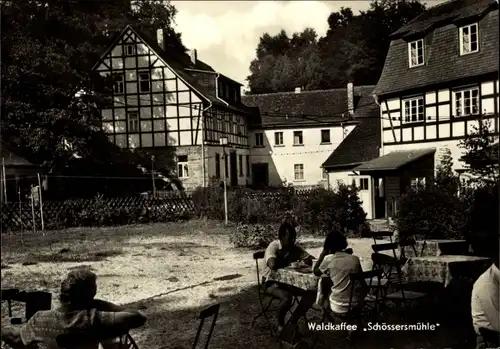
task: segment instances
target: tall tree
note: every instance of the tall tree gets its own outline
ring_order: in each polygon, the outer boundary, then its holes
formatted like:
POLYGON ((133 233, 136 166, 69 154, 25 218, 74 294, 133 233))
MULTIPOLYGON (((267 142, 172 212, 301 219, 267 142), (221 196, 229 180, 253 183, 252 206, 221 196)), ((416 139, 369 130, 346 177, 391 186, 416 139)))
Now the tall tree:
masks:
POLYGON ((159 24, 167 28, 167 43, 182 54, 186 51, 177 35, 170 26, 176 9, 167 1, 148 0, 132 2, 132 7, 125 1, 97 2, 57 0, 33 0, 29 1, 5 0, 1 2, 2 31, 1 35, 2 81, 1 122, 2 140, 8 144, 17 146, 23 156, 33 162, 41 163, 46 169, 68 165, 73 154, 78 154, 97 173, 103 174, 103 166, 113 164, 114 171, 123 173, 124 167, 137 170, 137 162, 151 164, 140 152, 132 152, 120 149, 109 142, 107 136, 100 130, 100 108, 108 103, 107 97, 111 91, 112 81, 90 70, 101 54, 111 43, 110 39, 128 24, 143 25, 146 29, 159 24), (92 92, 75 99, 75 92, 81 89, 92 92))
POLYGON ((367 11, 363 11, 358 15, 354 15, 350 8, 341 8, 340 11, 331 13, 328 18, 329 28, 325 36, 318 39, 312 29, 307 29, 300 33, 293 34, 290 40, 284 31, 273 37, 268 34, 264 34, 259 43, 256 56, 250 67, 251 73, 247 79, 249 83, 250 93, 290 91, 294 87, 305 86, 309 89, 325 89, 345 86, 349 81, 357 85, 376 84, 381 73, 390 42, 390 34, 421 13, 426 7, 417 0, 374 0, 367 11), (283 74, 289 74, 290 70, 283 68, 285 60, 296 66, 300 61, 310 62, 307 69, 295 69, 293 79, 283 74), (265 60, 268 64, 271 60, 269 54, 273 57, 276 62, 280 62, 277 69, 272 65, 260 63, 265 60), (256 69, 263 66, 267 69, 256 69))

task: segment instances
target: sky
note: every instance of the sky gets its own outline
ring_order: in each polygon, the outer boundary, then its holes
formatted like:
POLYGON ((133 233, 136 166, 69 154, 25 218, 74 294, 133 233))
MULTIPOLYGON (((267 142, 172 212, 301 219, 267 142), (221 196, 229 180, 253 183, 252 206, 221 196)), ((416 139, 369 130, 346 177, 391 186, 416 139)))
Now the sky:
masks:
MULTIPOLYGON (((176 30, 182 34, 182 40, 187 49, 197 49, 198 58, 210 65, 217 71, 247 86, 246 78, 249 74, 249 66, 254 57, 260 37, 266 32, 272 35, 283 29, 290 35, 309 27, 315 29, 319 36, 323 36, 328 28, 327 19, 330 13, 337 11, 342 7, 350 7, 356 15, 361 10, 368 10, 370 1, 355 0, 351 1, 208 1, 175 1, 171 1, 179 11, 175 19, 176 25, 176 30)), ((444 0, 426 0, 427 5, 434 5, 444 0)))

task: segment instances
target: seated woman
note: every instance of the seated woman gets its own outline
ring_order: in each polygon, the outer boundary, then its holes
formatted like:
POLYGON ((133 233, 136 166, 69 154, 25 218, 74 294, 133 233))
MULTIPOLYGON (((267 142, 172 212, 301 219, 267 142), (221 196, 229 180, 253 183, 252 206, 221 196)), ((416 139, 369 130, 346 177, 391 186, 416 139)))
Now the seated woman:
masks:
POLYGON ((344 235, 338 231, 333 231, 326 238, 324 244, 324 248, 313 270, 314 274, 318 276, 327 275, 330 277, 333 284, 329 298, 330 307, 333 312, 341 314, 346 314, 349 310, 349 304, 352 288, 355 287, 351 304, 351 310, 363 306, 363 302, 367 292, 365 285, 361 284, 353 285, 350 278, 350 274, 362 272, 360 260, 358 257, 352 254, 352 249, 347 249, 348 244, 344 235))
MULTIPOLYGON (((294 262, 301 261, 305 264, 312 265, 312 261, 313 257, 300 247, 296 245, 296 231, 294 226, 288 219, 279 226, 278 239, 270 243, 265 252, 265 258, 266 267, 263 273, 263 277, 265 281, 266 293, 267 293, 281 300, 277 310, 278 326, 278 333, 282 330, 285 324, 285 317, 286 313, 291 307, 293 298, 293 294, 281 284, 271 280, 267 281, 272 272, 288 266, 294 262)), ((297 310, 293 319, 289 320, 292 324, 296 323, 301 314, 301 310, 297 310)), ((305 303, 304 307, 308 307, 305 303)))

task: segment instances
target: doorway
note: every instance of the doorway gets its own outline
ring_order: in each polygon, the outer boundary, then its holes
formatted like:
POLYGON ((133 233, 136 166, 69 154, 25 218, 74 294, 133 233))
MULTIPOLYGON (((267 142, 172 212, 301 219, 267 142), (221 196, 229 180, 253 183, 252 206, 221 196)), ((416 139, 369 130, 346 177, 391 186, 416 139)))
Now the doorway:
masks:
POLYGON ((267 187, 269 184, 269 176, 268 163, 255 163, 257 164, 252 164, 252 184, 257 187, 267 187))

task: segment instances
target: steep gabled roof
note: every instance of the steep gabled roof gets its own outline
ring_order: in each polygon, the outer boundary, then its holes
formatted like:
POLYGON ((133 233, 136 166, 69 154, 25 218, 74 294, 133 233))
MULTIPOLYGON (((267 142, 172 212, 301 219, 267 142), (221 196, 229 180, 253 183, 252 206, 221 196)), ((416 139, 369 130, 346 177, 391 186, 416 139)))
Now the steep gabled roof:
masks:
POLYGON ((352 168, 362 163, 373 159, 379 157, 380 142, 380 110, 377 104, 373 103, 373 98, 370 93, 361 97, 358 108, 355 113, 357 119, 360 123, 347 136, 322 165, 326 169, 331 169, 352 168))
POLYGON ((136 26, 128 25, 116 38, 113 43, 103 55, 104 56, 115 46, 121 36, 129 29, 131 30, 147 44, 154 53, 160 57, 179 77, 182 80, 193 89, 193 92, 197 94, 199 98, 211 103, 216 106, 226 108, 236 112, 251 113, 251 110, 247 108, 242 104, 230 104, 228 106, 216 97, 216 90, 212 91, 206 87, 199 84, 195 78, 189 74, 188 68, 189 69, 205 70, 204 71, 216 73, 212 67, 199 59, 196 60, 196 64, 192 62, 192 61, 188 54, 184 54, 172 52, 167 52, 158 45, 157 40, 152 37, 136 26))
MULTIPOLYGON (((259 108, 261 120, 254 126, 267 128, 294 125, 325 124, 342 122, 348 120, 348 113, 347 88, 337 88, 339 89, 304 91, 299 93, 291 92, 284 92, 264 94, 246 95, 242 97, 242 102, 248 106, 259 108)), ((367 89, 371 92, 374 86, 363 86, 361 87, 354 87, 354 107, 356 112, 362 95, 367 89)))
POLYGON ((0 142, 0 156, 2 159, 6 167, 40 167, 37 165, 33 164, 20 156, 16 154, 10 149, 2 142, 0 142))
POLYGON ((498 48, 499 37, 498 22, 498 5, 495 0, 455 0, 429 9, 394 33, 386 58, 382 73, 374 92, 378 96, 402 92, 413 89, 461 80, 466 78, 498 73, 498 63, 499 59, 498 48), (460 56, 458 27, 465 24, 474 23, 475 20, 479 23, 479 52, 460 56), (409 68, 408 61, 408 41, 420 39, 424 39, 425 46, 424 50, 425 64, 419 67, 409 68))

